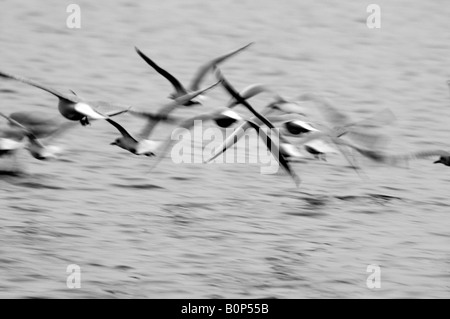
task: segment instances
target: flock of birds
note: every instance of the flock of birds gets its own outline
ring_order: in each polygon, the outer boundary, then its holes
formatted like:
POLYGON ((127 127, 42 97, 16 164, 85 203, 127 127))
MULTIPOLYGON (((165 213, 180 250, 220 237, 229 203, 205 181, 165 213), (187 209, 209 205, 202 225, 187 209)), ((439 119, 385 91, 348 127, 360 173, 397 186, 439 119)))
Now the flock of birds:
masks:
POLYGON ((445 151, 425 151, 401 155, 390 155, 383 152, 379 146, 384 137, 376 130, 394 119, 393 114, 388 110, 384 110, 364 120, 355 122, 338 110, 326 99, 318 94, 307 93, 300 96, 294 101, 286 99, 264 84, 253 84, 238 92, 226 78, 218 66, 253 44, 249 44, 211 60, 200 67, 189 86, 185 86, 170 73, 158 65, 140 50, 135 48, 139 56, 158 73, 169 81, 175 90, 168 98, 172 99, 156 112, 138 110, 129 106, 100 101, 92 101, 78 96, 73 90, 66 94, 33 80, 0 71, 0 77, 15 80, 43 90, 58 98, 58 108, 60 113, 67 121, 61 125, 55 125, 55 121, 42 114, 29 112, 18 112, 8 115, 0 114, 9 124, 0 129, 0 157, 10 156, 15 157, 18 150, 27 149, 32 156, 39 160, 49 160, 58 158, 63 150, 51 142, 69 129, 79 124, 86 126, 97 120, 106 120, 122 134, 110 145, 115 145, 135 155, 156 156, 153 168, 164 158, 173 143, 171 137, 164 141, 151 140, 150 136, 156 126, 161 122, 174 124, 177 128, 191 129, 198 120, 212 121, 221 128, 235 127, 233 133, 217 148, 206 162, 211 162, 235 144, 245 133, 248 129, 254 129, 278 162, 293 179, 298 187, 300 179, 291 166, 291 162, 304 156, 300 150, 302 149, 317 159, 326 160, 326 153, 341 153, 354 169, 358 171, 354 155, 359 154, 375 162, 392 165, 413 159, 439 157, 435 163, 441 163, 450 167, 450 153, 445 151), (194 107, 203 103, 203 97, 211 90, 220 86, 232 97, 223 108, 189 118, 175 117, 172 112, 183 107, 194 107), (146 123, 138 137, 133 136, 113 118, 126 113, 145 119, 146 123), (329 125, 311 124, 301 103, 309 101, 321 111, 329 125), (270 100, 264 109, 259 113, 248 100, 262 93, 270 94, 270 100), (217 82, 205 87, 201 86, 208 74, 214 74, 217 82), (251 117, 242 115, 234 109, 241 105, 251 113, 251 117), (103 106, 117 111, 106 113, 99 111, 103 106), (276 132, 277 139, 269 132, 276 132))

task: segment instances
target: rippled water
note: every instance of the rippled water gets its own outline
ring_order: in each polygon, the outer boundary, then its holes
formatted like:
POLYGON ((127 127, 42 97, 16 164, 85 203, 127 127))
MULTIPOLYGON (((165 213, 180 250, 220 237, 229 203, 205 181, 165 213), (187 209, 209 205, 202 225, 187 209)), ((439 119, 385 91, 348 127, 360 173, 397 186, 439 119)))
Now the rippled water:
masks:
MULTIPOLYGON (((26 152, 20 154, 21 174, 10 174, 11 162, 0 158, 0 298, 48 297, 53 298, 255 298, 264 297, 287 298, 446 298, 450 291, 450 227, 447 168, 427 161, 412 162, 409 169, 378 166, 363 161, 366 174, 359 178, 339 155, 330 156, 327 162, 309 161, 293 164, 303 181, 298 190, 286 175, 260 175, 258 165, 229 164, 225 165, 177 165, 166 159, 152 174, 148 172, 153 159, 135 157, 109 145, 119 133, 107 123, 96 122, 90 127, 74 129, 59 141, 68 151, 63 161, 47 163, 34 160, 26 152), (68 289, 66 268, 70 263, 81 266, 82 289, 68 289), (370 290, 366 285, 367 265, 381 265, 381 288, 370 290)), ((386 150, 397 153, 425 148, 448 148, 447 136, 450 98, 446 80, 450 79, 449 6, 443 1, 411 4, 406 1, 377 1, 382 10, 382 27, 378 31, 366 28, 366 4, 348 1, 337 4, 331 1, 226 1, 206 3, 201 1, 97 2, 78 1, 82 11, 82 29, 74 30, 66 28, 66 5, 56 0, 32 4, 24 0, 0 2, 0 69, 38 79, 61 90, 72 89, 84 97, 116 101, 154 110, 164 101, 172 88, 134 53, 135 44, 186 83, 202 62, 252 41, 256 44, 222 66, 229 80, 238 88, 257 82, 270 84, 284 96, 293 97, 307 91, 323 92, 355 120, 388 106, 396 114, 397 122, 386 130, 393 137, 386 150)), ((51 95, 19 83, 3 80, 0 84, 0 112, 36 110, 57 116, 56 101, 51 95)), ((229 98, 220 90, 215 90, 204 108, 222 106, 229 98)), ((125 115, 118 120, 136 134, 143 122, 125 115)), ((157 139, 166 137, 171 127, 163 125, 155 132, 157 139)), ((194 114, 196 110, 182 111, 178 114, 194 114)))

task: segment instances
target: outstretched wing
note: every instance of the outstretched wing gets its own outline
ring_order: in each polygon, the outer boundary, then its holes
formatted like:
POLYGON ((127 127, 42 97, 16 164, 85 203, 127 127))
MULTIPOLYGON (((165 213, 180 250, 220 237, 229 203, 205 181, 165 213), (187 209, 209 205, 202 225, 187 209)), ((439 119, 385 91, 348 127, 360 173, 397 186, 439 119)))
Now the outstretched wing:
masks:
MULTIPOLYGON (((251 120, 258 120, 265 125, 270 128, 275 130, 275 126, 262 114, 258 112, 242 97, 240 95, 226 79, 223 74, 218 67, 215 67, 216 75, 222 85, 229 94, 238 102, 246 107, 256 118, 256 119, 252 118, 251 120)), ((280 140, 288 143, 284 137, 280 133, 280 140)), ((267 114, 272 111, 270 108, 266 110, 267 114)))
POLYGON ((240 126, 236 127, 232 134, 226 138, 226 140, 219 147, 215 149, 212 155, 209 159, 204 162, 208 163, 212 161, 222 154, 228 149, 239 141, 245 134, 246 130, 252 127, 249 121, 244 121, 240 126))
POLYGON ((428 158, 438 156, 450 156, 450 152, 439 150, 434 150, 432 151, 424 151, 413 153, 408 155, 409 158, 416 159, 428 158))
POLYGON ((187 93, 181 96, 176 98, 173 102, 167 104, 172 106, 167 106, 167 105, 162 108, 160 112, 164 114, 166 109, 168 109, 170 113, 173 109, 171 108, 175 108, 181 105, 183 105, 190 101, 199 95, 200 95, 210 90, 218 85, 221 81, 220 80, 215 83, 205 88, 199 89, 195 91, 187 93))
POLYGON ((44 146, 37 138, 30 129, 13 119, 1 113, 0 112, 0 116, 4 117, 6 119, 13 125, 23 130, 26 135, 30 141, 30 143, 34 144, 39 147, 41 147, 43 148, 44 146))
POLYGON ((97 120, 102 120, 108 118, 106 115, 104 115, 96 110, 88 104, 84 103, 77 103, 74 108, 77 112, 85 116, 90 119, 97 120))
POLYGON ((137 142, 128 132, 125 128, 124 128, 118 123, 108 118, 106 121, 113 125, 122 135, 123 137, 128 138, 136 142, 137 144, 137 142))
POLYGON ((59 98, 60 99, 75 103, 82 101, 77 97, 75 95, 71 96, 62 93, 54 89, 39 83, 33 80, 24 78, 23 77, 17 76, 1 71, 0 72, 0 76, 6 78, 15 80, 41 89, 59 98))
POLYGON ((136 110, 130 109, 128 113, 134 116, 157 121, 161 121, 172 124, 178 123, 183 121, 184 119, 183 117, 179 116, 175 116, 171 115, 163 116, 156 113, 153 113, 140 110, 136 110))
MULTIPOLYGON (((160 148, 158 152, 158 158, 152 167, 152 169, 164 158, 168 151, 175 141, 171 138, 177 131, 182 132, 181 130, 189 130, 195 125, 196 121, 205 121, 212 120, 216 119, 221 116, 229 116, 223 113, 231 111, 227 108, 226 110, 213 112, 214 113, 209 113, 195 116, 188 119, 180 122, 177 129, 172 132, 171 136, 166 139, 166 140, 160 148)), ((235 115, 240 118, 238 114, 235 115)), ((232 114, 228 115, 232 117, 232 114)), ((235 119, 238 120, 238 118, 235 119)))
POLYGON ((223 55, 216 58, 206 63, 202 66, 200 67, 192 81, 190 88, 193 91, 198 90, 200 86, 201 83, 208 72, 212 71, 213 67, 221 63, 240 52, 244 50, 253 44, 253 42, 252 42, 240 48, 223 55))
MULTIPOLYGON (((242 98, 246 100, 255 96, 262 93, 269 93, 276 94, 275 92, 268 87, 266 85, 257 83, 258 84, 253 84, 248 86, 239 92, 239 94, 242 98)), ((237 99, 232 98, 231 99, 227 105, 228 108, 231 108, 239 104, 241 104, 235 100, 237 99)))
MULTIPOLYGON (((371 149, 366 149, 362 148, 342 139, 333 136, 329 136, 330 140, 338 147, 343 155, 346 156, 347 154, 346 152, 342 152, 343 148, 339 146, 345 146, 355 150, 360 154, 369 159, 378 163, 386 164, 391 165, 397 165, 400 161, 405 160, 402 156, 396 156, 388 155, 380 151, 375 150, 371 149)), ((351 165, 353 165, 351 161, 349 161, 351 165)))
POLYGON ((274 125, 269 121, 262 115, 255 110, 244 98, 240 96, 240 95, 226 79, 223 74, 217 66, 215 70, 217 78, 222 84, 222 85, 225 89, 238 103, 242 104, 262 122, 270 128, 274 128, 274 125))
POLYGON ((397 119, 391 110, 386 108, 370 116, 366 119, 355 122, 346 124, 345 127, 353 127, 366 130, 369 129, 377 129, 383 126, 391 125, 397 119))
POLYGON ((450 152, 445 151, 441 150, 431 150, 429 151, 421 151, 409 154, 403 155, 399 155, 395 156, 395 157, 407 160, 421 159, 425 159, 433 157, 450 157, 450 152))
POLYGON ((12 125, 17 127, 24 131, 27 135, 29 135, 27 134, 33 135, 33 134, 30 129, 13 119, 6 115, 2 113, 0 113, 0 116, 4 118, 12 124, 12 125))
POLYGON ((131 106, 130 108, 122 110, 109 112, 110 113, 106 113, 106 116, 112 118, 110 117, 114 117, 128 112, 129 110, 130 112, 131 106))
MULTIPOLYGON (((185 94, 182 96, 177 98, 173 101, 163 106, 158 113, 156 117, 150 113, 148 117, 148 121, 146 125, 143 129, 140 135, 142 139, 147 139, 159 121, 164 120, 168 118, 169 114, 175 110, 175 109, 199 95, 209 90, 218 85, 221 82, 219 81, 206 88, 185 94)), ((143 114, 141 111, 141 115, 143 114)))
POLYGON ((282 113, 283 114, 295 114, 303 116, 307 116, 305 114, 305 108, 298 104, 294 102, 288 102, 282 98, 280 99, 282 100, 278 99, 274 102, 269 104, 267 107, 269 107, 282 113))
POLYGON ((298 100, 303 101, 311 101, 315 103, 322 114, 325 120, 333 127, 341 127, 346 125, 351 122, 350 118, 341 112, 334 106, 332 104, 329 100, 324 97, 314 93, 305 93, 298 97, 298 100))
POLYGON ((180 81, 179 81, 172 75, 168 72, 162 68, 160 67, 142 52, 136 47, 135 48, 136 52, 138 53, 141 58, 161 75, 167 79, 172 85, 176 91, 178 95, 183 95, 189 92, 187 92, 187 91, 181 83, 180 81))
POLYGON ((272 140, 261 127, 257 124, 251 121, 247 121, 250 125, 252 127, 257 131, 259 136, 264 142, 269 150, 273 154, 275 158, 283 167, 289 174, 293 179, 297 187, 298 187, 300 183, 300 179, 298 175, 292 170, 288 162, 285 157, 280 151, 280 146, 275 143, 272 140))
POLYGON ((258 136, 263 140, 268 148, 277 160, 283 167, 291 176, 294 180, 297 186, 300 182, 299 177, 292 170, 289 165, 287 160, 283 154, 280 150, 280 146, 273 143, 272 139, 267 135, 265 131, 261 129, 260 125, 251 120, 247 120, 234 130, 234 131, 219 147, 215 149, 212 155, 205 163, 209 163, 222 154, 229 148, 235 144, 240 139, 245 135, 247 129, 254 128, 258 132, 258 136))

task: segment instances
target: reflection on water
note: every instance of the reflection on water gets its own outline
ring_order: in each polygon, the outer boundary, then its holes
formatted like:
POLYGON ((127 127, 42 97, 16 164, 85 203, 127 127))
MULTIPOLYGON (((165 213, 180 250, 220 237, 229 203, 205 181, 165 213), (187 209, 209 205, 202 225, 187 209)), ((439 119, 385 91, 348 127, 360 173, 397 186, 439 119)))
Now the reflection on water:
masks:
MULTIPOLYGON (((178 165, 166 160, 150 173, 153 159, 135 157, 109 145, 118 132, 107 123, 95 122, 92 126, 73 130, 57 141, 69 151, 60 162, 37 162, 25 152, 19 154, 20 170, 11 170, 10 160, 0 157, 0 297, 39 298, 354 298, 446 297, 449 289, 449 228, 446 169, 425 161, 411 162, 409 169, 378 166, 361 161, 365 176, 359 178, 339 154, 328 156, 328 162, 304 161, 292 164, 303 180, 299 190, 285 174, 261 175, 259 165, 219 164, 178 165), (72 263, 82 267, 82 288, 71 290, 66 287, 66 267, 72 263), (366 267, 374 263, 382 266, 382 289, 368 290, 366 267)), ((86 98, 116 101, 155 111, 172 91, 169 83, 147 66, 134 52, 135 44, 185 83, 204 61, 252 41, 256 44, 222 66, 229 80, 239 89, 256 82, 269 84, 284 96, 295 97, 305 92, 322 92, 355 121, 388 107, 398 120, 384 131, 390 136, 389 152, 400 153, 427 147, 447 149, 448 90, 450 45, 443 30, 449 30, 450 7, 432 2, 411 6, 406 1, 382 2, 382 28, 374 31, 366 28, 366 7, 350 0, 338 5, 308 1, 262 1, 256 11, 251 1, 204 4, 174 0, 155 3, 132 3, 124 0, 116 3, 77 1, 82 10, 82 28, 74 31, 64 27, 67 13, 58 1, 50 0, 36 7, 22 1, 2 1, 0 13, 0 69, 37 79, 68 93, 69 88, 86 98)), ((57 101, 53 96, 17 82, 0 80, 1 113, 34 110, 57 114, 57 101)), ((215 90, 200 112, 226 104, 229 98, 222 90, 215 90)), ((142 127, 141 120, 122 115, 118 121, 134 133, 142 127)), ((171 126, 163 125, 154 132, 157 139, 165 139, 171 126)), ((199 110, 180 110, 179 115, 191 116, 199 110)), ((310 118, 320 118, 320 113, 311 108, 310 118)), ((256 98, 255 107, 263 107, 265 100, 256 98)))

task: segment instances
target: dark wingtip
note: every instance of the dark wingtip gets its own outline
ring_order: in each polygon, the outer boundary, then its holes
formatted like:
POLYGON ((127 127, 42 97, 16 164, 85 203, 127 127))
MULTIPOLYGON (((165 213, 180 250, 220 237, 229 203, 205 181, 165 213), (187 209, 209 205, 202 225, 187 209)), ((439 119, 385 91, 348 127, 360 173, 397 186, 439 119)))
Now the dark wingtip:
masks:
POLYGON ((149 58, 136 46, 134 47, 136 52, 139 56, 145 60, 146 60, 149 58))
POLYGON ((139 48, 135 47, 135 50, 136 52, 140 57, 145 59, 145 55, 144 54, 139 48))

